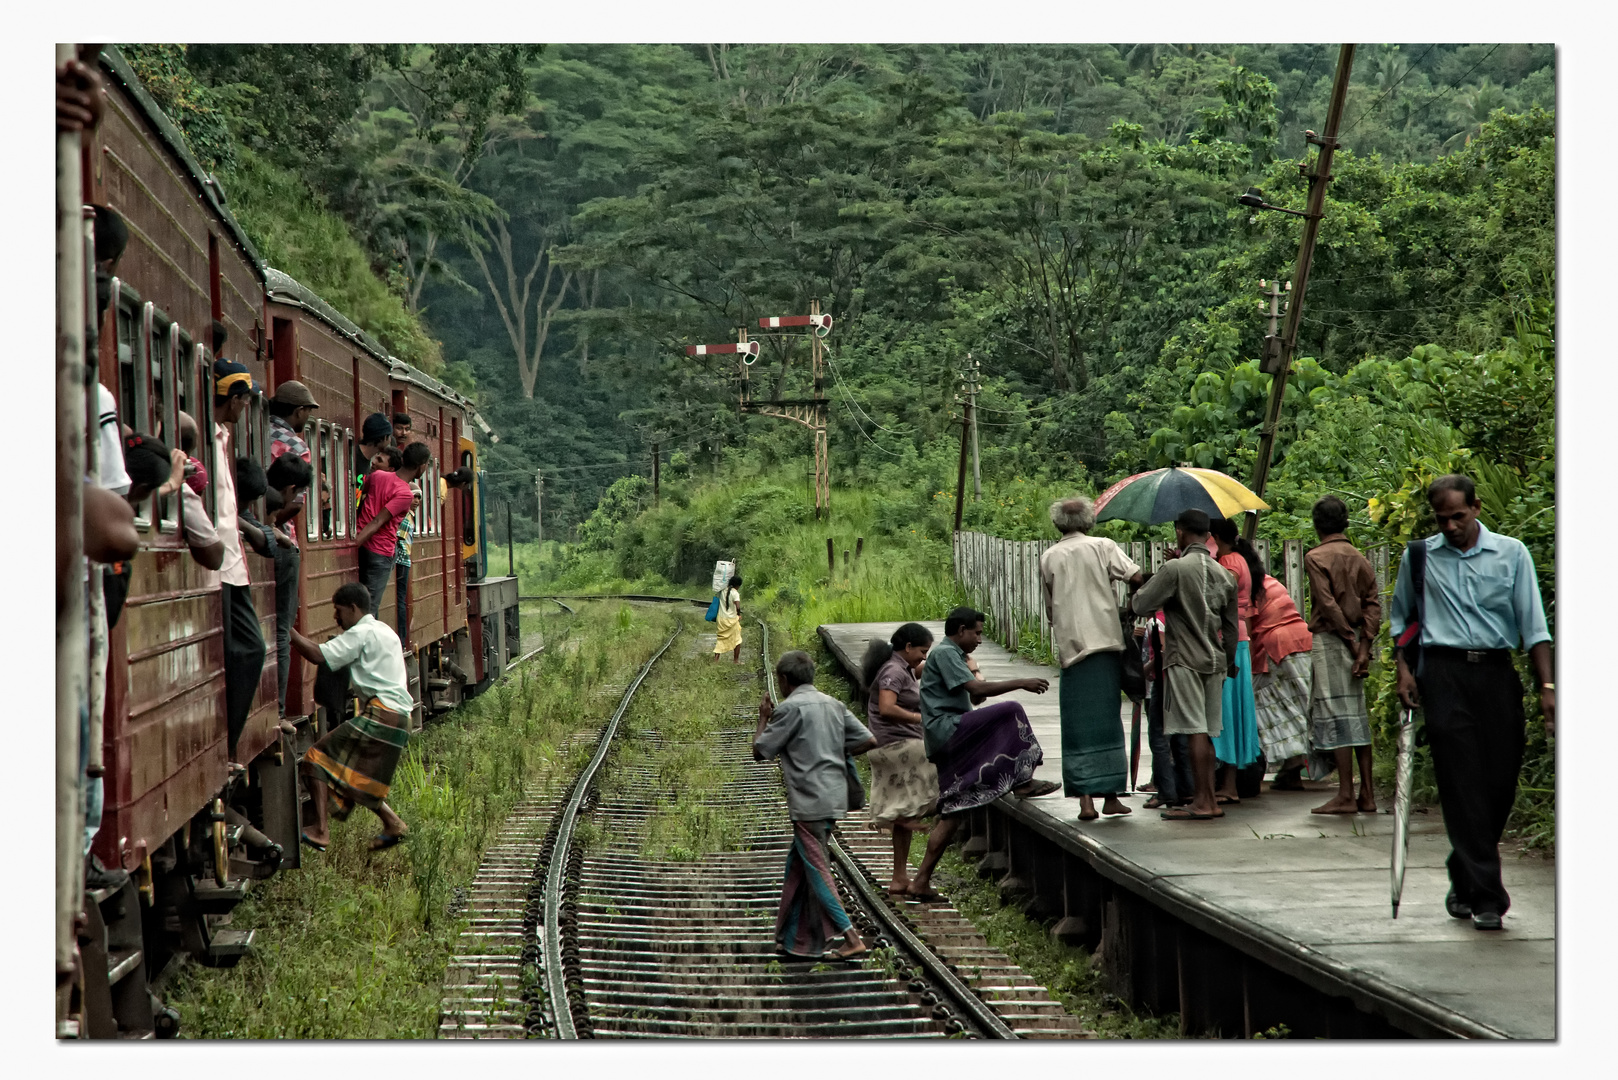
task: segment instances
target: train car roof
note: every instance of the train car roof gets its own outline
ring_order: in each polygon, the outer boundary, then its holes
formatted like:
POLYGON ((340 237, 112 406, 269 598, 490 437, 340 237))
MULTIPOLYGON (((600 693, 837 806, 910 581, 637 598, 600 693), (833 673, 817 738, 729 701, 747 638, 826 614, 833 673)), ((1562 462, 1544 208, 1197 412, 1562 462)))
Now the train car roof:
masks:
POLYGON ((435 378, 392 355, 373 337, 344 316, 316 293, 287 274, 272 267, 265 267, 266 293, 272 301, 298 306, 311 313, 354 342, 387 367, 390 378, 422 387, 439 397, 470 410, 475 408, 472 400, 435 378))
POLYGON ((146 120, 151 124, 165 145, 175 156, 189 174, 201 199, 224 224, 261 278, 266 270, 264 262, 244 230, 226 206, 226 198, 218 181, 202 167, 190 151, 182 133, 151 96, 116 46, 106 45, 99 55, 101 65, 130 97, 146 120))
POLYGON ((381 343, 342 314, 315 292, 282 271, 266 266, 264 272, 266 292, 270 300, 302 308, 319 318, 340 334, 348 338, 386 366, 396 362, 381 343))

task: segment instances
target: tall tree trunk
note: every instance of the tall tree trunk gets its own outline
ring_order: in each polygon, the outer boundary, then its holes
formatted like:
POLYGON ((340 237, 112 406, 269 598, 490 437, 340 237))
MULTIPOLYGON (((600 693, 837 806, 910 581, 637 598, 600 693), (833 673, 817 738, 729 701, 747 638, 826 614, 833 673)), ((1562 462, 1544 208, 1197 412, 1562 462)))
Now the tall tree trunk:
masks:
POLYGON ((477 223, 499 258, 504 284, 503 290, 480 245, 468 242, 468 247, 483 274, 506 329, 517 360, 519 377, 525 397, 532 399, 545 342, 552 321, 572 280, 572 271, 564 271, 554 298, 549 295, 555 267, 548 258, 552 246, 543 233, 537 246, 534 259, 519 283, 510 234, 502 220, 486 218, 477 223), (532 352, 528 346, 530 338, 529 319, 532 285, 542 263, 545 267, 545 274, 533 303, 534 326, 532 352))

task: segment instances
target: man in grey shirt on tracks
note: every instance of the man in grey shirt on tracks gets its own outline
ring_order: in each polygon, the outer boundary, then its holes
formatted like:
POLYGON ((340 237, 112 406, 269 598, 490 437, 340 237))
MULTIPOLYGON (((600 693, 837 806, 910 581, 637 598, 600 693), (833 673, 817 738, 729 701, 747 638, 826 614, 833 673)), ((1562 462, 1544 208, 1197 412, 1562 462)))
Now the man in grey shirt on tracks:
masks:
POLYGON ((1205 512, 1189 508, 1175 519, 1176 540, 1182 554, 1166 564, 1137 592, 1131 605, 1136 614, 1150 615, 1161 608, 1166 620, 1164 663, 1166 683, 1165 732, 1189 735, 1195 793, 1189 806, 1165 810, 1161 817, 1172 820, 1206 820, 1224 816, 1214 798, 1214 752, 1210 736, 1221 733, 1223 678, 1234 675, 1238 640, 1238 609, 1234 577, 1214 560, 1206 546, 1211 521, 1205 512))
POLYGON ((801 650, 783 653, 775 668, 783 699, 778 705, 766 695, 761 701, 753 748, 755 760, 780 759, 794 832, 776 928, 777 952, 794 960, 849 959, 869 951, 840 903, 827 858, 826 841, 833 822, 847 814, 851 755, 863 754, 877 745, 875 739, 844 705, 812 686, 815 670, 812 659, 801 650), (827 941, 840 934, 844 939, 843 947, 827 952, 827 941))

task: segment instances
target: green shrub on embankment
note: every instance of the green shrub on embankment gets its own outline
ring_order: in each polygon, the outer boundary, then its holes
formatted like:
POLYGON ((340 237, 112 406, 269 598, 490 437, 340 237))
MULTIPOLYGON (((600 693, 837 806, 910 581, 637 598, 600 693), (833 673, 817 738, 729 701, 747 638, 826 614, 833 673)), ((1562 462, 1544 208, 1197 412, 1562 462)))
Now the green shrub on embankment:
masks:
POLYGON ((304 849, 304 866, 263 881, 235 911, 234 926, 257 929, 256 952, 230 970, 187 965, 166 998, 181 1013, 182 1036, 196 1038, 431 1038, 436 1034, 443 975, 466 919, 452 912, 457 891, 467 889, 487 848, 518 801, 546 784, 572 776, 594 750, 591 735, 608 717, 613 703, 597 692, 604 686, 624 684, 673 629, 669 613, 641 608, 622 621, 617 605, 579 605, 578 616, 547 615, 546 650, 505 683, 468 703, 414 736, 394 779, 390 802, 411 828, 409 841, 385 852, 370 853, 366 846, 379 827, 373 815, 359 808, 347 822, 332 822, 330 847, 323 855, 304 849))

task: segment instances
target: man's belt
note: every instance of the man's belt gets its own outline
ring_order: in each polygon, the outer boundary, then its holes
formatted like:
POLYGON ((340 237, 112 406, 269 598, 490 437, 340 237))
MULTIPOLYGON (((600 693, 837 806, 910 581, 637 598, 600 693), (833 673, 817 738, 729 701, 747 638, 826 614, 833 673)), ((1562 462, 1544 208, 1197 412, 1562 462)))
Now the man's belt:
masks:
POLYGON ((1424 656, 1449 659, 1467 663, 1499 666, 1511 664, 1512 651, 1508 649, 1465 649, 1452 647, 1423 645, 1422 650, 1424 656))

